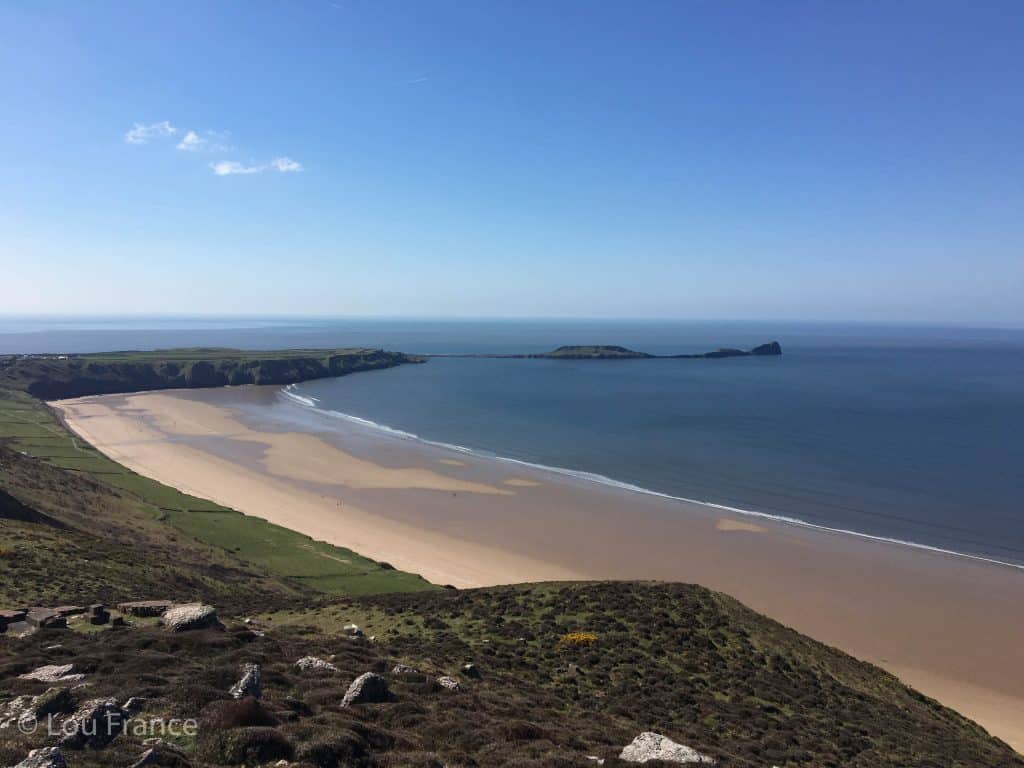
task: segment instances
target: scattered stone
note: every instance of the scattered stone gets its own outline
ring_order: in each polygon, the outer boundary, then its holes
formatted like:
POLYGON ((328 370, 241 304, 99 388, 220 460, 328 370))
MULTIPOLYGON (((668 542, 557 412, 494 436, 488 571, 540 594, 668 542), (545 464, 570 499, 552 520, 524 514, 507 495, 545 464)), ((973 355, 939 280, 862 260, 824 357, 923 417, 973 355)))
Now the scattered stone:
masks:
POLYGON ((137 601, 121 603, 117 605, 119 612, 139 617, 157 617, 162 615, 166 610, 174 605, 173 601, 151 600, 145 601, 137 601))
POLYGON ((463 665, 462 672, 465 676, 475 680, 481 679, 481 673, 474 663, 468 663, 463 665))
POLYGON ((362 638, 365 634, 357 624, 351 623, 343 627, 344 634, 350 638, 362 638))
POLYGON ((74 667, 73 663, 63 665, 46 665, 36 669, 31 672, 20 675, 18 679, 31 680, 40 682, 51 683, 65 682, 67 683, 80 681, 84 678, 84 674, 79 674, 73 673, 74 667))
POLYGON ((448 676, 443 676, 438 678, 437 682, 444 688, 453 692, 461 692, 463 688, 460 682, 455 678, 448 676))
POLYGON ((316 657, 308 656, 298 660, 295 665, 300 671, 309 671, 338 673, 340 671, 337 666, 325 660, 316 657))
POLYGON ((118 705, 116 699, 95 699, 87 702, 72 716, 62 724, 62 730, 66 735, 58 742, 61 747, 78 750, 88 747, 96 751, 105 747, 121 732, 127 715, 118 705))
POLYGON ((252 663, 246 663, 241 666, 243 674, 242 678, 231 687, 230 693, 233 698, 238 699, 246 697, 251 697, 258 700, 262 696, 260 665, 252 663))
POLYGON ((32 715, 34 698, 35 697, 24 695, 15 698, 7 703, 6 707, 0 715, 0 731, 25 722, 29 723, 33 720, 32 715))
POLYGON ((643 763, 654 760, 679 763, 714 763, 713 759, 698 752, 690 747, 679 744, 664 736, 653 732, 643 732, 621 751, 620 759, 630 762, 643 763))
POLYGON ((161 621, 168 630, 175 631, 185 631, 211 628, 224 629, 217 616, 215 609, 211 606, 198 603, 189 604, 177 605, 167 609, 161 616, 161 621))
POLYGON ((420 675, 421 673, 419 669, 405 664, 396 664, 391 671, 392 676, 405 676, 420 675))
POLYGON ((31 751, 26 758, 16 765, 14 768, 67 768, 66 762, 60 749, 56 747, 47 747, 31 751))
POLYGON ((391 700, 391 694, 386 679, 379 674, 368 672, 355 679, 346 692, 341 704, 343 708, 358 704, 375 703, 381 703, 391 700))
POLYGON ((27 613, 25 620, 30 626, 37 628, 67 628, 67 621, 65 617, 52 610, 45 608, 30 608, 27 613))

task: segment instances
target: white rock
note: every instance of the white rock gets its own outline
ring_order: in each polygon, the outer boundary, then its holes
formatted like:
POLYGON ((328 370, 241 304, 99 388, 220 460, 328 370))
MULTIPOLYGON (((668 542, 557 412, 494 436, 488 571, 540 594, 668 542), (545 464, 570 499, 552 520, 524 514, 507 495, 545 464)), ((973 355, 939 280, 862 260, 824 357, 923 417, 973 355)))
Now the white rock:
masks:
POLYGON ((443 676, 438 678, 437 682, 444 688, 454 692, 461 692, 463 688, 460 682, 455 678, 448 676, 443 676))
POLYGON ((217 616, 215 609, 211 606, 198 603, 190 604, 176 605, 167 609, 161 616, 161 622, 169 629, 173 631, 181 631, 212 628, 224 628, 217 616))
POLYGON ((66 768, 66 763, 60 749, 56 747, 47 747, 31 751, 26 758, 15 766, 15 768, 66 768))
POLYGON ((664 736, 653 732, 643 732, 621 751, 620 759, 630 762, 643 763, 653 760, 681 763, 703 763, 708 764, 715 763, 713 759, 699 753, 690 747, 679 744, 664 736))
POLYGON ((298 660, 295 665, 299 670, 304 671, 331 672, 336 673, 340 670, 333 664, 317 657, 307 656, 298 660))
POLYGON ((31 680, 48 683, 67 682, 78 682, 84 678, 84 674, 73 674, 74 664, 68 664, 64 665, 48 665, 40 667, 31 672, 20 675, 19 679, 31 680))

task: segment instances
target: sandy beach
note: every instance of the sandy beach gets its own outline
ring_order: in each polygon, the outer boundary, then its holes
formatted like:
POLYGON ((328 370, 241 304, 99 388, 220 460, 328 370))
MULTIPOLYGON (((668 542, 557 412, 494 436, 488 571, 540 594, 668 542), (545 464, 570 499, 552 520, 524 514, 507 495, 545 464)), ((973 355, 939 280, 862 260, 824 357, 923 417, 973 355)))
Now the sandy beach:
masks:
POLYGON ((331 419, 283 400, 274 388, 244 388, 102 396, 54 403, 72 429, 107 455, 134 470, 172 486, 421 574, 434 582, 462 587, 553 579, 653 579, 692 582, 731 594, 751 607, 813 637, 887 669, 917 689, 960 711, 1021 752, 1024 746, 1024 573, 1016 568, 731 513, 713 507, 637 493, 502 460, 479 457, 402 438, 340 419, 331 419))

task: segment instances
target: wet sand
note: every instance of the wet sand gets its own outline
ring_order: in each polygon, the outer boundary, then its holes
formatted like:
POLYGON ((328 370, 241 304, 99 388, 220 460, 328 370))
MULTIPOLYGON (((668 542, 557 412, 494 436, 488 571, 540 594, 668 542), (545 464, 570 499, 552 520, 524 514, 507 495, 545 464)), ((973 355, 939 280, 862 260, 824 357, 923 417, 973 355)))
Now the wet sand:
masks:
POLYGON ((398 437, 356 423, 331 418, 283 400, 275 388, 245 388, 106 396, 55 403, 75 431, 110 457, 141 473, 189 492, 421 574, 433 582, 467 586, 554 579, 656 579, 698 583, 731 594, 749 606, 815 638, 889 670, 914 687, 967 715, 1021 752, 1024 741, 1024 570, 727 512, 709 506, 646 495, 501 460, 479 457, 398 437))

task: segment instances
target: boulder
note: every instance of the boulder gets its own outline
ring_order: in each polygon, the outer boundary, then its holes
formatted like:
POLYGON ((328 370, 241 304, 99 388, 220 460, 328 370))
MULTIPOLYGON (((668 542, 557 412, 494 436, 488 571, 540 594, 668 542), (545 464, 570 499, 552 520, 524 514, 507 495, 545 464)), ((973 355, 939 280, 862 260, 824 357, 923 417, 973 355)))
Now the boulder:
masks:
POLYGON ((126 614, 139 617, 156 617, 160 616, 169 608, 173 605, 173 601, 159 600, 148 600, 146 601, 136 601, 121 603, 117 606, 120 612, 126 614))
POLYGON ((308 656, 300 659, 296 662, 295 666, 301 671, 327 672, 336 673, 340 671, 337 666, 325 660, 316 657, 308 656))
POLYGON ((232 686, 229 692, 232 697, 236 699, 240 699, 246 697, 251 697, 257 699, 261 698, 262 693, 260 668, 259 664, 247 663, 241 666, 243 675, 239 681, 232 686))
POLYGON ((161 621, 166 628, 172 631, 187 631, 211 628, 224 629, 217 616, 215 609, 211 606, 198 603, 189 604, 177 605, 167 609, 161 616, 161 621))
POLYGON ((124 723, 128 718, 115 699, 94 699, 85 703, 66 721, 62 724, 62 732, 66 735, 59 741, 59 746, 70 749, 80 750, 87 747, 96 750, 104 748, 122 731, 124 723))
POLYGON ((77 674, 73 672, 74 668, 74 664, 67 664, 63 665, 46 665, 38 668, 28 673, 20 675, 19 679, 29 680, 48 683, 63 683, 78 682, 85 678, 83 674, 77 674))
POLYGON ((461 683, 455 678, 448 676, 443 676, 438 678, 437 682, 445 689, 455 692, 459 692, 463 690, 461 683))
POLYGON ((345 708, 354 705, 372 703, 383 703, 391 700, 391 694, 386 679, 379 674, 368 672, 355 679, 348 689, 340 705, 345 708))
POLYGON ((38 696, 22 695, 9 702, 0 714, 0 730, 11 728, 15 726, 29 728, 34 724, 52 714, 62 714, 72 711, 75 705, 74 698, 69 688, 49 688, 42 694, 38 696))
POLYGON ((66 762, 60 749, 56 747, 47 747, 31 751, 26 758, 16 765, 14 768, 67 768, 66 762))
POLYGON ((358 625, 351 623, 346 625, 343 629, 346 636, 353 639, 363 637, 364 633, 358 625))
POLYGON ((462 673, 467 677, 476 680, 481 679, 481 673, 474 663, 468 663, 462 666, 462 673))
POLYGON ((33 719, 32 711, 33 707, 34 697, 23 695, 16 698, 8 702, 0 713, 0 730, 4 730, 23 723, 31 723, 33 719))
POLYGON ((715 763, 713 759, 698 752, 690 747, 679 744, 664 736, 653 732, 643 732, 621 751, 620 759, 629 762, 644 763, 655 760, 684 764, 689 763, 701 763, 708 764, 715 763))

